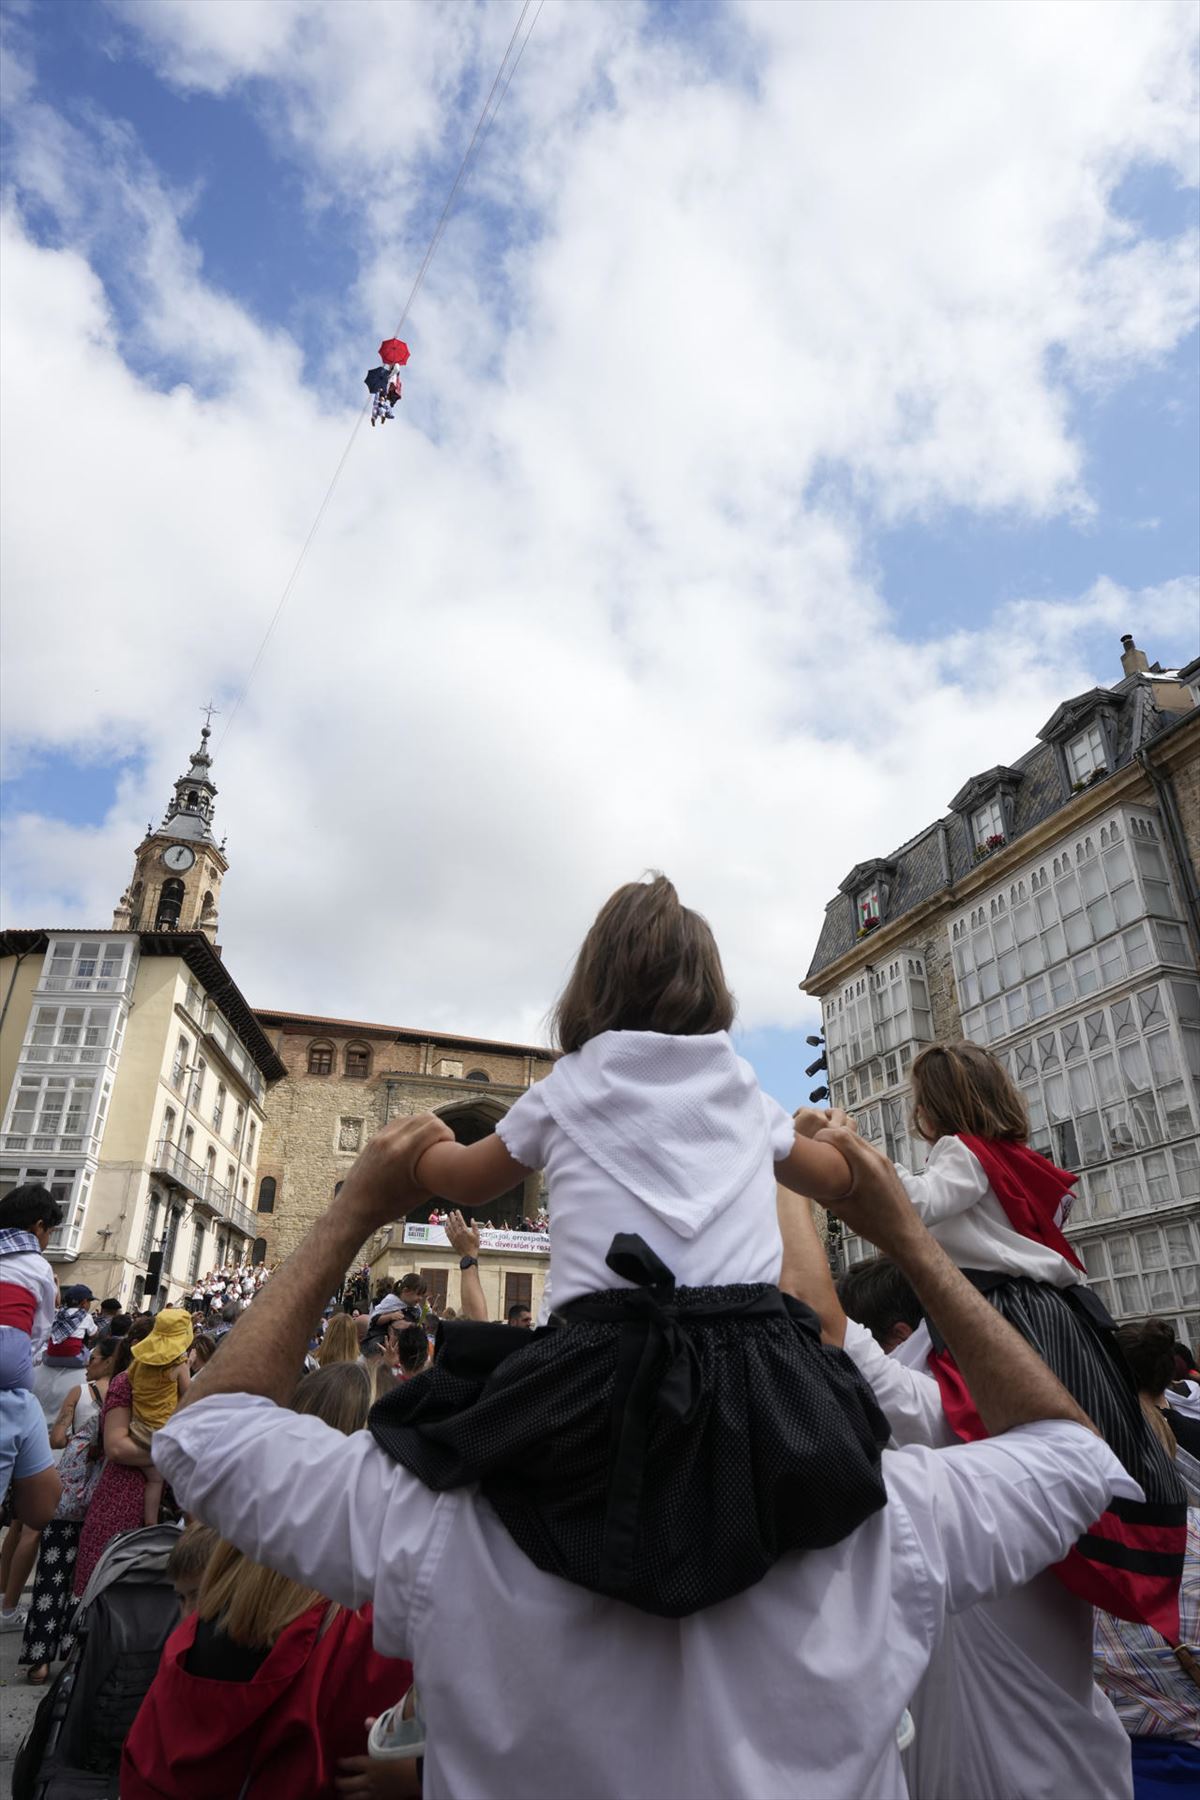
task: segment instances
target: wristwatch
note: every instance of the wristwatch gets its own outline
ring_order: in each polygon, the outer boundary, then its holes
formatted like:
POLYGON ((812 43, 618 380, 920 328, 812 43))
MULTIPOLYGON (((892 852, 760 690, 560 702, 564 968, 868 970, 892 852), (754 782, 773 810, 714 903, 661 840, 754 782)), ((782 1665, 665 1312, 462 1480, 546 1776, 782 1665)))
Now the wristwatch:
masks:
POLYGON ((472 1255, 465 1255, 460 1258, 460 1271, 464 1271, 473 1266, 478 1266, 478 1258, 472 1255))

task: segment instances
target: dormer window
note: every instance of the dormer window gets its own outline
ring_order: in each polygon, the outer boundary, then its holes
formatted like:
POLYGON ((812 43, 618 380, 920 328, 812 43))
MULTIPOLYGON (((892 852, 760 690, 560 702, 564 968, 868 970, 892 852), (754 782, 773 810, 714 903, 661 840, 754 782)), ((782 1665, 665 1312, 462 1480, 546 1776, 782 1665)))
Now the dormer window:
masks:
POLYGON ((1066 746, 1067 765, 1073 790, 1086 784, 1099 773, 1107 772, 1107 756, 1102 732, 1097 724, 1093 724, 1077 736, 1069 740, 1066 746))
POLYGON ((976 846, 984 846, 990 848, 998 847, 994 840, 1004 841, 1005 835, 1004 817, 1000 800, 996 795, 983 806, 974 811, 971 819, 972 829, 976 846))
POLYGON ((881 916, 880 897, 878 885, 876 884, 860 892, 857 898, 857 917, 860 932, 872 930, 879 925, 881 916))

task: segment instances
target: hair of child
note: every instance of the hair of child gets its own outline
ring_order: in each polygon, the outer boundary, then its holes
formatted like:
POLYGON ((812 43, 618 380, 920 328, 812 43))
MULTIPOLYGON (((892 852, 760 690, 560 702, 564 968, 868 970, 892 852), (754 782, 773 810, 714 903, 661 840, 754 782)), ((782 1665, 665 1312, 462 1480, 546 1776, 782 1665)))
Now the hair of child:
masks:
POLYGON ((38 1183, 25 1183, 15 1188, 0 1200, 0 1228, 31 1231, 36 1225, 41 1224, 51 1231, 62 1223, 64 1214, 48 1189, 38 1183))
POLYGON ((952 1044, 927 1046, 913 1061, 911 1073, 914 1128, 929 1141, 962 1133, 997 1140, 1026 1142, 1029 1131, 1028 1114, 1022 1097, 999 1061, 979 1045, 966 1041, 952 1044))
POLYGON ((222 1541, 216 1530, 194 1519, 185 1526, 169 1555, 166 1567, 167 1578, 171 1583, 194 1582, 201 1578, 214 1552, 222 1541))
POLYGON ((564 1052, 577 1051, 592 1038, 608 1031, 648 1031, 684 1036, 711 1034, 730 1029, 736 1009, 711 928, 701 915, 683 906, 672 883, 659 872, 647 879, 623 885, 605 902, 584 940, 570 976, 554 1010, 552 1023, 556 1041, 564 1052))

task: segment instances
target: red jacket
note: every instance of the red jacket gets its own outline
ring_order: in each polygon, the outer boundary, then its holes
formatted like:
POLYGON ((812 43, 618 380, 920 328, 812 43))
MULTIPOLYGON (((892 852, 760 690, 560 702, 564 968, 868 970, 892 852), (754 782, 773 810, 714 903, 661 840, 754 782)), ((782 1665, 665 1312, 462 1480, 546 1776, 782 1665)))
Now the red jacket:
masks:
POLYGON ((379 1714, 401 1699, 413 1681, 410 1663, 379 1656, 371 1646, 371 1606, 358 1613, 338 1612, 326 1632, 320 1633, 329 1605, 323 1600, 286 1628, 250 1682, 219 1681, 190 1675, 183 1666, 196 1634, 197 1619, 194 1613, 175 1630, 166 1643, 158 1671, 125 1742, 119 1791, 125 1800, 236 1800, 244 1791, 248 1800, 323 1800, 333 1794, 339 1758, 366 1753, 366 1717, 379 1714))

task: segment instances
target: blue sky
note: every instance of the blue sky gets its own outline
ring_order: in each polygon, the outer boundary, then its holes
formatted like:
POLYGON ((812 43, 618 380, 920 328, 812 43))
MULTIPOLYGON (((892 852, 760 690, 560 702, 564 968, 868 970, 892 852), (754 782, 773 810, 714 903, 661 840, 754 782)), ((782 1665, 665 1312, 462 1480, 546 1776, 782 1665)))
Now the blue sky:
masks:
MULTIPOLYGON (((548 4, 408 330, 414 349, 400 425, 361 444, 217 772, 234 859, 223 922, 230 964, 252 999, 492 1032, 532 1031, 590 908, 616 880, 662 863, 715 919, 744 1005, 747 1050, 781 1099, 806 1098, 810 1012, 796 994, 825 902, 853 860, 885 850, 936 813, 973 769, 1018 754, 1065 691, 1117 678, 1120 629, 1167 664, 1195 653, 1200 414, 1195 321, 1194 23, 1187 8, 1000 6, 955 19, 928 5, 874 7, 866 39, 837 8, 548 4), (276 932, 275 879, 305 870, 323 834, 339 870, 327 903, 361 912, 367 887, 387 974, 363 946, 313 957, 327 920, 315 894, 276 932), (438 919, 406 912, 411 829, 438 919), (907 95, 888 68, 927 41, 907 95)), ((188 748, 210 689, 227 715, 362 398, 361 376, 399 309, 518 7, 387 7, 32 3, 4 15, 20 93, 6 111, 7 214, 21 262, 10 288, 12 357, 53 371, 66 319, 100 332, 64 433, 49 434, 36 394, 7 408, 33 495, 7 555, 6 916, 33 923, 51 903, 97 918, 188 748), (31 623, 53 605, 109 641, 63 688, 31 623), (64 513, 90 548, 84 566, 45 551, 64 513)))

